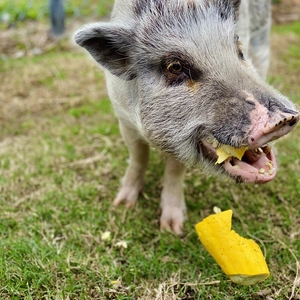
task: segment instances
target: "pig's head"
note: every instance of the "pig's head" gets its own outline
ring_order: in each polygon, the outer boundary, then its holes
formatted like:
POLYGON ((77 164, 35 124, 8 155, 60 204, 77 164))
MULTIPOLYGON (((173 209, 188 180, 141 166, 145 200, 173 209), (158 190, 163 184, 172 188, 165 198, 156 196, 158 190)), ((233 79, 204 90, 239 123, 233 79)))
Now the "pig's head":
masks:
POLYGON ((172 155, 187 165, 202 164, 213 172, 225 173, 238 181, 253 182, 265 182, 270 180, 276 175, 276 163, 274 154, 269 143, 291 131, 299 120, 299 114, 294 104, 276 91, 262 80, 248 59, 243 55, 239 39, 235 32, 235 28, 240 0, 134 0, 129 2, 128 7, 124 8, 124 21, 118 16, 109 23, 97 23, 89 25, 78 31, 75 36, 75 41, 90 52, 96 61, 114 75, 122 79, 132 94, 131 104, 134 108, 131 121, 139 128, 145 138, 151 145, 172 155), (229 158, 220 164, 216 164, 216 149, 222 145, 229 145, 237 148, 248 147, 242 159, 229 158))

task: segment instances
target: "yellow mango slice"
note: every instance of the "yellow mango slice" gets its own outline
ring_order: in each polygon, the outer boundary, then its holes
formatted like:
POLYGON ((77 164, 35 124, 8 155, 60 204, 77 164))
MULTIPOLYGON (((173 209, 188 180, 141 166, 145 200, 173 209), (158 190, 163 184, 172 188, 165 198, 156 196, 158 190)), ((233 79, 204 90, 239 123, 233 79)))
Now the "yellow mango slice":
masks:
POLYGON ((235 157, 241 160, 245 152, 248 148, 248 147, 235 148, 231 146, 227 145, 223 145, 216 150, 216 154, 218 155, 218 159, 215 164, 219 164, 226 160, 227 158, 231 157, 235 157))
POLYGON ((200 240, 206 249, 215 260, 225 273, 234 283, 244 285, 253 285, 266 279, 270 274, 269 270, 262 252, 260 248, 253 240, 244 238, 239 235, 233 230, 231 228, 232 210, 228 210, 208 217, 198 223, 195 227, 200 240))

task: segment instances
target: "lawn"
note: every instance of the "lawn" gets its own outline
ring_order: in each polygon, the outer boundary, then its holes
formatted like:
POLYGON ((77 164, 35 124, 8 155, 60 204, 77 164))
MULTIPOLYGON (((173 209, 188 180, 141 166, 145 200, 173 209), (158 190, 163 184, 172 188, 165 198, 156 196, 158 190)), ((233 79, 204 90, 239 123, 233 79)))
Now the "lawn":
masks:
MULTIPOLYGON (((152 151, 145 189, 136 206, 130 210, 123 207, 113 208, 111 204, 127 165, 128 153, 119 132, 116 119, 106 93, 103 74, 87 56, 70 42, 71 32, 83 23, 72 15, 68 20, 68 32, 65 38, 55 41, 47 38, 49 28, 45 17, 25 22, 17 21, 15 26, 1 32, 0 77, 0 240, 0 299, 195 299, 300 299, 299 255, 300 251, 300 126, 288 136, 277 142, 278 174, 275 180, 265 185, 239 185, 212 177, 208 177, 198 169, 189 169, 185 181, 185 192, 188 211, 188 218, 182 238, 159 230, 159 205, 164 159, 158 152, 152 151), (271 275, 266 281, 250 287, 237 286, 229 280, 201 245, 194 230, 194 225, 213 212, 214 205, 224 210, 231 208, 234 212, 233 229, 245 237, 254 239, 264 251, 271 275), (35 54, 36 42, 40 51, 35 54)), ((272 33, 272 62, 268 80, 278 89, 300 105, 299 71, 300 67, 300 22, 287 25, 274 26, 272 33)))

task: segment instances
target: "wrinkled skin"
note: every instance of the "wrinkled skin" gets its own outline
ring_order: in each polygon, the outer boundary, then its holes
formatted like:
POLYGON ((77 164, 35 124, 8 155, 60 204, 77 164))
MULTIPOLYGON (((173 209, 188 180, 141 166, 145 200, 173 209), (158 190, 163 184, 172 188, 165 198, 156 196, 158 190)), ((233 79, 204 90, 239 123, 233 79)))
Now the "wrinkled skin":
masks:
POLYGON ((119 120, 121 131, 130 153, 130 162, 119 192, 114 201, 116 205, 123 203, 130 207, 134 205, 142 188, 149 154, 149 145, 169 154, 165 169, 161 205, 161 228, 171 230, 178 234, 182 233, 185 211, 183 188, 184 166, 200 166, 212 173, 224 174, 240 182, 262 183, 273 179, 276 174, 276 158, 268 143, 290 132, 300 119, 296 106, 265 82, 269 59, 270 1, 205 0, 117 0, 112 15, 111 22, 90 24, 79 30, 75 35, 75 41, 89 52, 92 56, 105 70, 109 95, 119 120), (248 147, 241 161, 233 157, 217 165, 216 148, 227 145, 237 148, 248 147))

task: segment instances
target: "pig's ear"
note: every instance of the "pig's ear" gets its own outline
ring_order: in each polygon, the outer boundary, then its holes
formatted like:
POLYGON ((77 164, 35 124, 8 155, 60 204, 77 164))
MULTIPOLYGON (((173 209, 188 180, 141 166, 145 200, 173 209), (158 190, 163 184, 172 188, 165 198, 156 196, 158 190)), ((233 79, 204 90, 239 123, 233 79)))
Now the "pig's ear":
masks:
POLYGON ((136 76, 131 68, 129 52, 132 47, 131 43, 133 34, 130 29, 108 23, 96 23, 84 27, 76 32, 74 38, 75 42, 86 49, 98 63, 115 75, 125 80, 130 80, 136 76))

